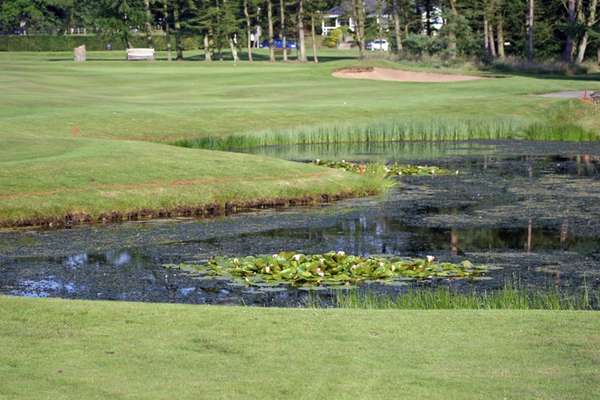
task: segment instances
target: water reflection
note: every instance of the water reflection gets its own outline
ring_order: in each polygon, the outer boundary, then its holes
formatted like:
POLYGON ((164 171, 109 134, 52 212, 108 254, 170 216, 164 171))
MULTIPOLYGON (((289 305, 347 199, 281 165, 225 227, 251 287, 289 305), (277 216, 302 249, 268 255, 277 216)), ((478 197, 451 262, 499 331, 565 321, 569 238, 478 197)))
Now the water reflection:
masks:
MULTIPOLYGON (((476 283, 476 287, 485 289, 501 287, 514 277, 527 286, 555 285, 571 289, 585 283, 600 288, 600 148, 598 144, 498 142, 473 143, 400 143, 388 145, 271 148, 261 150, 272 155, 296 159, 333 158, 396 160, 434 164, 459 171, 459 175, 440 177, 403 177, 400 185, 382 197, 341 202, 321 208, 303 208, 236 216, 208 221, 171 221, 78 228, 68 231, 0 233, 0 293, 30 296, 222 304, 299 305, 306 301, 306 291, 245 287, 220 279, 212 279, 162 268, 162 264, 188 261, 199 262, 215 255, 270 254, 284 249, 312 253, 339 250, 357 254, 399 254, 407 256, 435 255, 438 259, 471 261, 503 267, 491 273, 492 281, 476 283)), ((406 289, 374 286, 379 291, 401 291, 406 289)), ((471 289, 468 282, 452 282, 448 284, 471 289)), ((318 296, 332 296, 325 291, 318 296)))

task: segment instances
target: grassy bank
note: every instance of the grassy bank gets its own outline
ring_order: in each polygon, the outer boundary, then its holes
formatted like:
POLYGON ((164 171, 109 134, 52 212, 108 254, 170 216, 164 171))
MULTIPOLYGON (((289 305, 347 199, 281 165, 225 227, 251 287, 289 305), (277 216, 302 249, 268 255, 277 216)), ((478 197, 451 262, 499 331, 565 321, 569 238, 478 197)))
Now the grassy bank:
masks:
MULTIPOLYGON (((175 142, 191 147, 225 149, 265 144, 420 139, 498 138, 511 136, 516 132, 548 132, 554 138, 589 139, 598 129, 598 114, 575 106, 565 106, 565 101, 531 95, 569 89, 599 89, 600 83, 592 76, 574 78, 509 76, 470 82, 439 84, 400 83, 337 79, 330 76, 333 69, 356 64, 354 52, 324 52, 321 65, 244 63, 234 66, 228 62, 202 63, 200 54, 191 52, 186 62, 131 63, 123 61, 123 52, 92 52, 88 63, 74 64, 70 53, 0 53, 0 143, 0 224, 27 223, 43 220, 95 219, 201 213, 214 206, 272 203, 284 199, 340 194, 362 194, 381 189, 381 183, 336 171, 249 156, 195 151, 168 145, 175 142), (551 115, 558 115, 554 130, 545 129, 551 115), (563 121, 563 114, 576 121, 577 129, 563 121)), ((390 67, 400 66, 382 60, 369 62, 390 67)))
POLYGON ((300 202, 321 201, 324 195, 327 199, 338 196, 359 196, 380 191, 384 184, 382 179, 371 175, 367 177, 332 169, 243 154, 177 148, 172 146, 143 142, 79 139, 16 138, 11 137, 4 142, 5 157, 0 164, 0 226, 71 223, 186 215, 205 215, 220 214, 231 208, 258 207, 275 203, 283 205, 290 199, 300 202))
POLYGON ((376 399, 381 398, 478 399, 482 398, 593 399, 600 389, 600 378, 597 373, 600 356, 600 314, 592 312, 520 311, 406 311, 225 308, 217 307, 25 299, 0 297, 0 397, 4 399, 76 399, 125 398, 129 399, 196 398, 214 399, 347 398, 376 399))

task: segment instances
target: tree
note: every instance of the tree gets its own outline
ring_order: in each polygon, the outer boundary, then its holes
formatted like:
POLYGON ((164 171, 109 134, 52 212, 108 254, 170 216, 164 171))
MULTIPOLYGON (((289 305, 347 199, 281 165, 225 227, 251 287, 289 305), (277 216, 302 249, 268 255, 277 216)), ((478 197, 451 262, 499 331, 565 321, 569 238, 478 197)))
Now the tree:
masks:
POLYGON ((535 8, 535 4, 534 0, 528 0, 527 21, 526 25, 527 27, 527 58, 529 62, 533 62, 534 52, 534 26, 535 8))
POLYGON ((169 9, 169 0, 162 0, 163 8, 162 7, 163 17, 163 28, 165 33, 165 37, 167 45, 167 58, 170 63, 172 61, 171 40, 170 29, 169 14, 170 16, 169 9))
POLYGON ((0 26, 3 30, 11 33, 26 34, 41 32, 46 33, 52 33, 65 28, 67 22, 68 10, 73 8, 73 0, 4 0, 0 2, 0 26))
POLYGON ((248 59, 249 62, 253 62, 252 45, 252 27, 249 4, 249 0, 243 0, 243 8, 245 20, 246 28, 246 36, 248 59))
POLYGON ((311 28, 312 49, 313 57, 313 62, 318 64, 318 50, 316 30, 316 26, 321 23, 321 15, 322 10, 327 6, 324 0, 308 0, 307 2, 306 13, 309 15, 311 28))
POLYGON ((298 0, 297 21, 298 39, 298 43, 297 45, 299 50, 298 61, 303 63, 307 62, 304 35, 304 25, 303 18, 304 20, 303 0, 298 0))
POLYGON ((266 0, 267 11, 268 31, 269 58, 269 62, 275 62, 274 41, 274 36, 273 17, 272 4, 272 0, 266 0))
POLYGON ((145 18, 144 25, 147 43, 148 43, 148 47, 153 47, 152 28, 152 23, 153 19, 151 10, 150 5, 150 0, 143 0, 144 2, 145 18))
MULTIPOLYGON (((587 48, 589 43, 590 33, 593 33, 593 29, 594 25, 598 23, 597 17, 598 4, 598 0, 591 0, 587 3, 588 9, 586 13, 583 6, 583 2, 584 1, 580 0, 580 4, 582 4, 579 18, 581 23, 584 27, 584 33, 578 46, 576 62, 581 63, 584 61, 587 48)), ((600 64, 600 47, 598 50, 598 61, 600 64)))
POLYGON ((216 27, 219 33, 218 42, 222 45, 219 48, 219 54, 222 61, 223 58, 221 49, 224 44, 228 44, 233 60, 234 64, 237 64, 239 60, 238 51, 238 43, 237 39, 239 35, 240 19, 238 18, 239 12, 238 8, 239 2, 232 0, 222 0, 222 4, 217 7, 219 12, 216 27))
POLYGON ((287 43, 286 30, 286 24, 285 11, 286 5, 285 0, 280 0, 280 36, 282 41, 283 53, 283 61, 286 62, 288 61, 287 43))
POLYGON ((109 33, 120 35, 128 48, 131 48, 130 33, 131 27, 138 27, 144 24, 145 14, 142 0, 99 0, 97 7, 97 16, 96 20, 101 28, 109 33))
POLYGON ((403 51, 401 31, 400 12, 399 7, 398 0, 392 0, 392 13, 394 24, 395 46, 395 50, 397 54, 403 51))
POLYGON ((364 0, 352 0, 352 12, 353 18, 355 22, 355 36, 358 47, 359 53, 359 58, 364 58, 365 44, 365 35, 364 37, 365 29, 365 7, 364 0))
POLYGON ((573 62, 574 44, 575 40, 574 36, 576 27, 576 0, 567 0, 567 4, 568 20, 566 27, 566 41, 564 50, 563 55, 563 61, 568 62, 573 62))
POLYGON ((457 53, 456 30, 456 26, 458 22, 458 18, 459 16, 456 4, 456 0, 449 0, 450 16, 448 22, 448 35, 447 33, 448 41, 448 49, 450 58, 455 58, 457 53))

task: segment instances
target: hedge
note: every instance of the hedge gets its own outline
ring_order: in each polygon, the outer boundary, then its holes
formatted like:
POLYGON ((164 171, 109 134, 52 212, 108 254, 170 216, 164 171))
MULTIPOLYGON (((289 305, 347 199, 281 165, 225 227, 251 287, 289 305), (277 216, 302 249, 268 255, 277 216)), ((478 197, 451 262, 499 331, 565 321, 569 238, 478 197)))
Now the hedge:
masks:
MULTIPOLYGON (((106 50, 109 43, 112 45, 112 50, 122 50, 126 49, 126 45, 121 37, 111 37, 91 35, 63 35, 59 36, 41 35, 18 36, 6 35, 0 35, 0 51, 69 51, 81 45, 85 45, 88 51, 99 51, 106 50)), ((182 39, 182 43, 184 50, 189 50, 198 49, 201 43, 198 37, 188 36, 182 39)), ((167 43, 165 35, 155 35, 153 38, 153 47, 157 50, 167 50, 167 43)), ((130 36, 130 41, 133 47, 147 47, 146 37, 142 36, 130 36)), ((171 47, 175 51, 175 39, 173 35, 171 38, 171 47)))

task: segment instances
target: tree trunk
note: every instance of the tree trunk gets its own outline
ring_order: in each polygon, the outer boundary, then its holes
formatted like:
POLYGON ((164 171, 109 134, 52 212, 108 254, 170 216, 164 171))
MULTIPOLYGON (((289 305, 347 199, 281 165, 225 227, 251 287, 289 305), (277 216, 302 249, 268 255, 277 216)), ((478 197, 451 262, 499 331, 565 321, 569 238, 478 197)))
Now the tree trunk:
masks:
POLYGON ((563 57, 563 61, 571 63, 573 59, 574 39, 572 30, 574 25, 576 22, 576 0, 567 0, 568 2, 567 11, 568 9, 568 26, 567 37, 564 50, 563 57))
POLYGON ((532 62, 534 57, 534 26, 535 0, 528 0, 527 28, 527 58, 529 62, 532 62))
POLYGON ((488 57, 490 56, 489 39, 489 24, 486 16, 484 16, 483 26, 484 34, 484 42, 485 56, 488 57))
POLYGON ((489 23, 488 25, 489 33, 489 44, 490 54, 492 58, 496 58, 497 56, 495 40, 493 25, 494 24, 489 23))
POLYGON ((431 0, 425 0, 425 10, 426 18, 425 16, 426 21, 425 22, 426 32, 427 36, 431 37, 433 33, 431 19, 431 10, 432 6, 431 4, 431 0))
POLYGON ((313 61, 314 63, 318 63, 317 44, 316 34, 315 27, 315 17, 313 12, 311 15, 311 35, 312 39, 313 61))
POLYGON ((248 60, 249 62, 253 62, 252 46, 251 35, 252 37, 252 31, 250 18, 248 8, 248 0, 244 0, 243 4, 245 20, 246 24, 247 44, 248 60))
MULTIPOLYGON (((598 5, 598 0, 591 0, 589 6, 589 11, 585 25, 589 30, 596 22, 596 13, 598 5)), ((589 35, 587 29, 578 47, 577 59, 577 63, 581 63, 584 61, 588 43, 589 41, 589 35)), ((600 48, 599 50, 599 57, 600 55, 600 48)), ((600 57, 599 62, 600 64, 600 57)))
POLYGON ((150 7, 150 0, 144 0, 145 18, 145 25, 144 23, 147 43, 149 48, 153 48, 152 28, 151 24, 152 18, 150 7))
POLYGON ((456 0, 449 0, 450 7, 451 11, 450 13, 451 17, 451 28, 448 32, 448 48, 450 55, 452 59, 456 58, 457 52, 457 48, 455 27, 458 17, 458 11, 456 7, 456 0))
POLYGON ((364 58, 365 45, 364 36, 364 23, 363 19, 364 15, 364 0, 352 0, 353 12, 355 23, 355 34, 358 47, 359 51, 359 58, 362 59, 364 58))
POLYGON ((236 45, 232 37, 228 37, 229 47, 230 45, 230 52, 231 50, 234 65, 238 63, 239 59, 239 58, 236 45))
POLYGON ((205 56, 205 61, 210 62, 212 61, 212 52, 210 46, 209 34, 208 33, 204 35, 204 39, 203 40, 205 56))
POLYGON ((283 54, 283 61, 286 62, 288 61, 288 53, 287 48, 286 31, 285 33, 286 28, 285 21, 285 2, 284 0, 280 0, 280 17, 281 31, 280 35, 282 40, 283 54))
POLYGON ((383 38, 383 34, 382 15, 382 8, 383 10, 382 0, 377 0, 376 3, 376 20, 378 31, 378 37, 379 39, 383 38))
POLYGON ((505 60, 504 35, 503 19, 502 15, 498 15, 497 30, 497 38, 498 52, 498 56, 501 60, 505 60))
POLYGON ((167 45, 167 58, 170 63, 172 61, 171 40, 170 30, 169 17, 168 4, 168 0, 163 0, 163 8, 164 22, 165 38, 167 45))
POLYGON ((366 45, 365 40, 366 40, 365 31, 366 9, 365 0, 358 0, 359 5, 359 9, 360 21, 359 25, 361 40, 361 45, 363 50, 366 49, 366 45))
POLYGON ((400 17, 398 7, 398 0, 392 0, 392 8, 394 23, 394 31, 396 43, 396 52, 399 53, 403 51, 401 32, 400 17))
POLYGON ((275 62, 274 38, 273 20, 272 9, 272 0, 267 0, 267 8, 268 28, 268 32, 269 54, 269 62, 275 62))
POLYGON ((183 49, 181 41, 181 26, 179 10, 179 5, 177 1, 175 1, 173 7, 173 13, 175 32, 175 36, 176 58, 178 60, 183 60, 183 49))
POLYGON ((303 11, 303 0, 299 0, 298 3, 298 46, 299 50, 298 61, 305 63, 307 61, 305 45, 304 36, 303 11))

